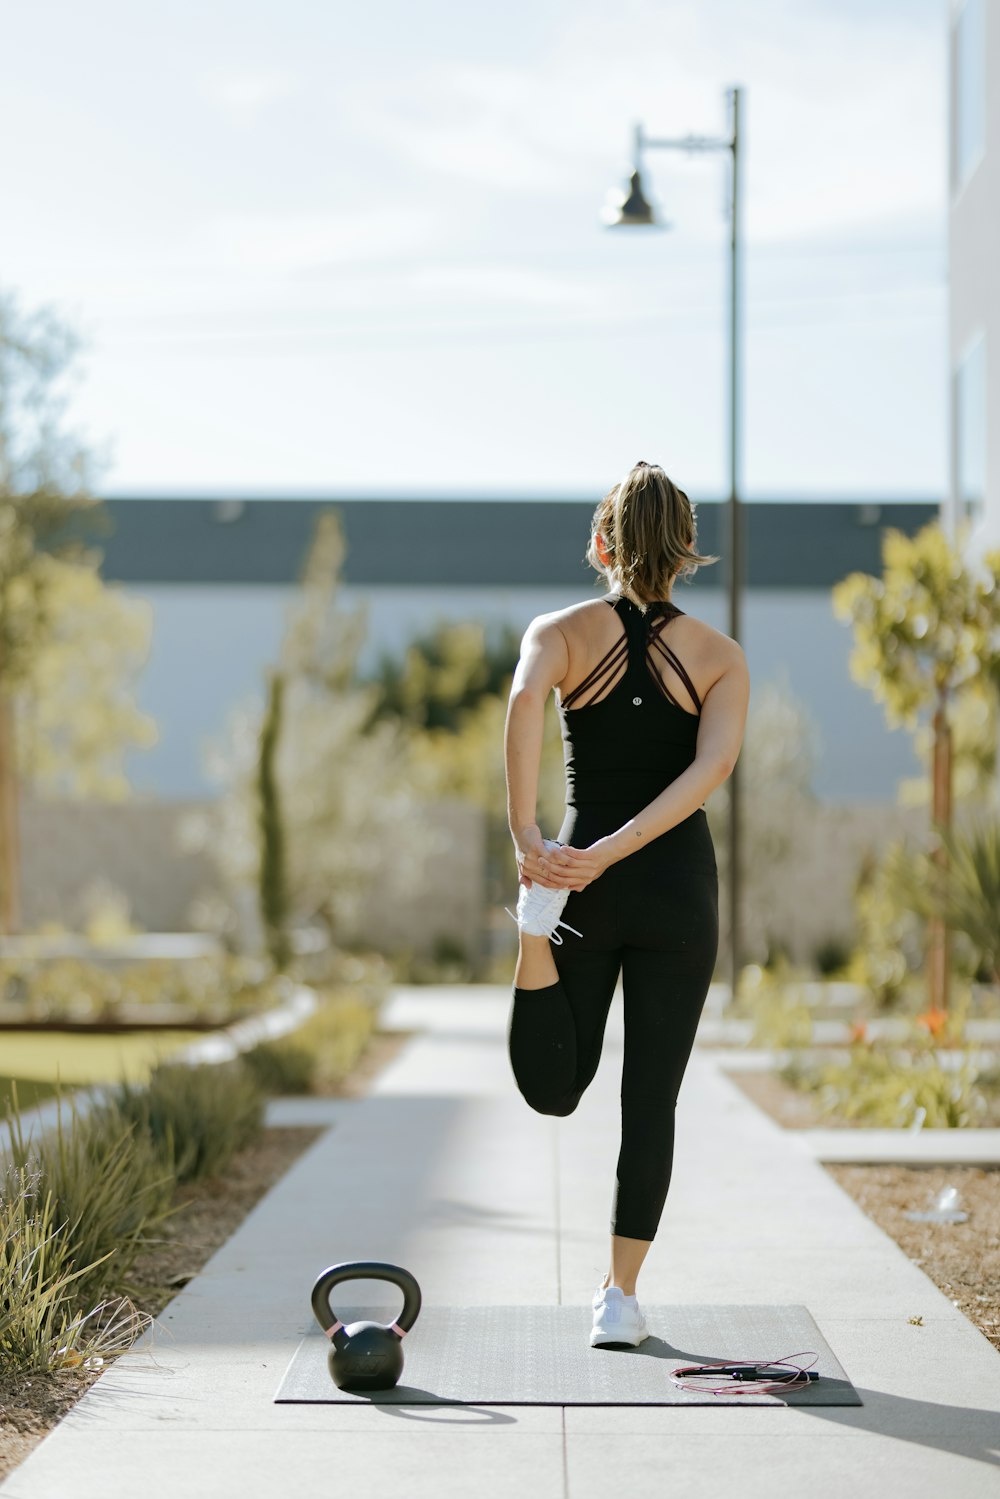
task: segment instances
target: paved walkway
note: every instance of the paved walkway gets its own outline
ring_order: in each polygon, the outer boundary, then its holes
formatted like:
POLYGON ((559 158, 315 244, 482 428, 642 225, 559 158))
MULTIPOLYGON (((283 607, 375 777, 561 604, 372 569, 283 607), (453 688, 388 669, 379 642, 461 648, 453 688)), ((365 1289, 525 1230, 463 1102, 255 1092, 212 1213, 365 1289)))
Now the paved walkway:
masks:
MULTIPOLYGON (((852 1202, 793 1133, 781 1131, 723 1076, 710 1050, 696 1051, 682 1091, 674 1181, 663 1222, 639 1285, 645 1302, 804 1302, 860 1392, 861 1408, 276 1406, 274 1389, 309 1320, 308 1293, 319 1268, 338 1260, 377 1258, 404 1264, 418 1276, 426 1302, 461 1304, 570 1302, 586 1306, 606 1265, 607 1227, 616 1155, 622 1012, 615 1006, 599 1075, 574 1117, 557 1121, 532 1114, 513 1089, 504 1042, 508 998, 503 989, 398 990, 386 1022, 419 1032, 363 1100, 282 1102, 275 1117, 330 1122, 326 1132, 164 1313, 152 1350, 119 1360, 0 1491, 4 1499, 190 1499, 391 1491, 404 1495, 595 1499, 613 1494, 738 1494, 745 1499, 802 1491, 817 1499, 1000 1495, 1000 1357, 945 1297, 852 1202)), ((355 1303, 380 1300, 385 1290, 359 1281, 355 1303)))

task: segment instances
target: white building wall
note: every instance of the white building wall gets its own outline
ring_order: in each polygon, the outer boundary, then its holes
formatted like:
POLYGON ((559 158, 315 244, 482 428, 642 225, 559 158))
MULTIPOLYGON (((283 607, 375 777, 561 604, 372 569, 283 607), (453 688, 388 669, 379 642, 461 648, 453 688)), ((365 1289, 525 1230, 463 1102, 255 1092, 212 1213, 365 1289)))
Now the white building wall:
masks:
MULTIPOLYGON (((220 735, 230 712, 242 699, 262 700, 264 667, 275 659, 294 589, 269 586, 192 587, 171 585, 129 589, 150 600, 155 615, 151 654, 140 684, 139 702, 159 723, 160 741, 153 749, 133 754, 126 763, 135 788, 142 793, 169 798, 195 798, 215 794, 204 763, 207 740, 220 735)), ((899 778, 919 772, 907 732, 887 733, 880 707, 850 679, 848 662, 852 641, 851 629, 834 617, 827 590, 756 590, 746 593, 744 643, 751 664, 753 693, 770 681, 784 681, 809 712, 817 728, 821 756, 815 783, 817 794, 830 801, 893 802, 899 778)), ((587 597, 576 590, 516 588, 343 587, 344 604, 364 604, 369 629, 360 667, 370 669, 383 652, 398 655, 409 641, 441 620, 475 619, 522 630, 533 616, 587 597)), ((726 603, 723 591, 680 587, 676 596, 681 607, 725 631, 726 603)))
POLYGON ((949 220, 950 302, 949 335, 951 422, 951 491, 948 510, 952 526, 964 518, 969 490, 984 489, 972 539, 975 549, 1000 545, 1000 0, 952 0, 950 19, 950 209, 949 220), (978 139, 970 149, 970 128, 978 139))

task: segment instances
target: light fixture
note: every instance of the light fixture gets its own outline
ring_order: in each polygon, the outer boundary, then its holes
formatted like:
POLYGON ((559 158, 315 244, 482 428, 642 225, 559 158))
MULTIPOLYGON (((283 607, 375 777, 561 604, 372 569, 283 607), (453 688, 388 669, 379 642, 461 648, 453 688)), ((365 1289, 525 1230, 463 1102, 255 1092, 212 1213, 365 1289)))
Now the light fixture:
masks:
MULTIPOLYGON (((729 633, 734 642, 741 639, 742 592, 745 550, 740 489, 742 311, 740 283, 740 130, 741 88, 729 89, 729 131, 716 137, 690 134, 680 138, 655 138, 647 136, 640 122, 635 126, 632 156, 633 169, 627 193, 610 193, 601 217, 608 227, 671 227, 659 223, 642 187, 641 168, 645 151, 665 149, 689 153, 722 152, 729 156, 730 286, 728 328, 728 393, 727 430, 729 454, 728 546, 729 556, 729 633)), ((742 953, 741 927, 741 768, 738 762, 728 780, 729 857, 728 862, 730 998, 737 997, 742 953)))
POLYGON ((633 226, 667 228, 671 226, 659 221, 653 206, 646 197, 643 187, 640 169, 636 165, 630 177, 628 190, 624 193, 616 189, 610 191, 601 216, 607 227, 620 227, 633 226))

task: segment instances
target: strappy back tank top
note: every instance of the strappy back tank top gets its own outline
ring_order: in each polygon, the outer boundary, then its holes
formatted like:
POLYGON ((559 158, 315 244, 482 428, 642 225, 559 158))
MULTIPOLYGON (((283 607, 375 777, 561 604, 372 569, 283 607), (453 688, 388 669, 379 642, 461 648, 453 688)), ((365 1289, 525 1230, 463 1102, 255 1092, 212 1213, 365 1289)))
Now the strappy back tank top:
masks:
POLYGON ((683 610, 666 601, 651 603, 644 612, 629 599, 612 594, 606 601, 615 610, 624 629, 620 637, 589 675, 558 706, 564 750, 567 805, 574 808, 609 803, 633 813, 643 808, 695 760, 701 703, 690 677, 664 637, 665 626, 683 610), (669 662, 698 710, 682 706, 655 669, 658 659, 669 662))

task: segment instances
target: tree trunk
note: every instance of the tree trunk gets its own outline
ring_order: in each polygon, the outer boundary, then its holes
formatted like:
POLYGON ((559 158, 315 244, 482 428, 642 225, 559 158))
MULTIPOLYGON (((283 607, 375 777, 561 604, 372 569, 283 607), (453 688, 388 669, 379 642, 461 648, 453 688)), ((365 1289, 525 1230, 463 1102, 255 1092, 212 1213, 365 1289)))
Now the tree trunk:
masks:
MULTIPOLYGON (((933 720, 932 818, 935 826, 950 830, 952 813, 952 751, 951 730, 945 709, 946 699, 944 689, 940 689, 933 720)), ((928 997, 931 1010, 947 1011, 949 1000, 950 932, 940 910, 931 917, 928 926, 928 997)), ((939 871, 938 900, 943 900, 943 882, 948 866, 947 850, 937 837, 931 856, 939 871)))
POLYGON ((285 680, 283 674, 276 670, 269 673, 268 699, 260 732, 257 774, 258 806, 258 824, 260 836, 259 901, 270 956, 277 971, 285 972, 291 955, 291 947, 287 929, 288 915, 288 900, 284 812, 277 776, 277 756, 282 727, 285 680))
POLYGON ((14 714, 13 706, 9 698, 0 690, 0 931, 9 934, 19 931, 21 922, 20 881, 20 838, 18 814, 18 790, 14 714))

